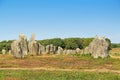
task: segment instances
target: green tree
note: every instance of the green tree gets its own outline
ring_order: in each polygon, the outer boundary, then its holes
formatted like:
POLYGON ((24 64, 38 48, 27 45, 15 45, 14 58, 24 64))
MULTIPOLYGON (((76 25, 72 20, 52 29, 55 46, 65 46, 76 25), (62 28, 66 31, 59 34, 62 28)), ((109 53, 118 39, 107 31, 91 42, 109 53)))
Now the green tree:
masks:
POLYGON ((60 38, 55 38, 51 39, 47 39, 43 40, 38 40, 38 42, 45 46, 52 44, 57 47, 60 46, 64 48, 65 46, 65 45, 62 39, 60 38))
POLYGON ((65 48, 68 49, 75 49, 79 47, 79 43, 78 45, 79 42, 77 38, 68 38, 64 39, 65 48))
POLYGON ((90 43, 90 41, 91 43, 94 38, 82 38, 82 44, 83 48, 87 47, 90 43))
POLYGON ((0 44, 0 53, 3 53, 1 52, 3 48, 4 49, 8 51, 11 49, 11 42, 12 44, 13 40, 7 40, 9 41, 3 40, 5 41, 1 41, 0 44))

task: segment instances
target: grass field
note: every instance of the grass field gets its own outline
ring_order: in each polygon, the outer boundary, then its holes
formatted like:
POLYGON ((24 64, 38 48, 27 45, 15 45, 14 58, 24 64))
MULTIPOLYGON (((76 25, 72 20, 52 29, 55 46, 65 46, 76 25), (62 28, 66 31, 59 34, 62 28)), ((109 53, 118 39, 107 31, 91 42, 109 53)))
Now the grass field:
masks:
POLYGON ((91 57, 89 56, 91 55, 50 55, 42 56, 44 55, 38 56, 28 56, 24 59, 17 59, 13 57, 10 55, 0 55, 0 68, 38 68, 43 67, 47 68, 68 69, 97 69, 95 68, 99 69, 106 68, 106 69, 115 70, 120 70, 120 59, 116 59, 110 58, 100 59, 102 58, 95 59, 91 57))
POLYGON ((120 48, 113 48, 110 52, 110 54, 116 56, 120 56, 120 48))
MULTIPOLYGON (((5 54, 7 55, 0 55, 0 80, 120 80, 120 58, 111 58, 111 57, 103 59, 101 58, 95 59, 93 58, 89 55, 82 55, 78 54, 74 55, 49 55, 31 56, 27 56, 23 59, 17 59, 15 58, 11 55, 5 54)), ((115 54, 119 52, 119 49, 112 49, 112 51, 110 51, 110 55, 117 56, 119 57, 120 56, 115 54)))
POLYGON ((105 73, 91 72, 86 72, 74 71, 76 72, 72 71, 73 72, 69 71, 54 71, 38 70, 33 70, 35 71, 31 70, 1 70, 0 73, 0 80, 120 80, 120 76, 116 75, 118 74, 109 73, 105 73))

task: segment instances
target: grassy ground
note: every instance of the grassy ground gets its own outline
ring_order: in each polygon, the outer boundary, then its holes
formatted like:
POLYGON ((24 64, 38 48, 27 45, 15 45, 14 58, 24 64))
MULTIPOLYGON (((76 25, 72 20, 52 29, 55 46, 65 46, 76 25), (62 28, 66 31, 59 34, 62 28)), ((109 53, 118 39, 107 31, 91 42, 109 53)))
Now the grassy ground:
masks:
MULTIPOLYGON (((15 58, 11 55, 5 54, 7 55, 0 55, 0 80, 120 80, 120 58, 111 58, 111 57, 103 59, 100 58, 96 59, 93 58, 89 55, 78 55, 80 54, 72 55, 49 55, 31 56, 27 56, 23 59, 17 59, 15 58), (12 70, 14 69, 8 70, 8 68, 27 68, 30 70, 24 69, 26 70, 12 70), (38 68, 45 68, 50 69, 48 70, 42 70, 38 68), (31 68, 36 68, 39 70, 31 70, 31 68), (81 71, 86 69, 88 70, 92 70, 90 71, 81 71), (5 68, 7 70, 1 70, 5 68), (103 70, 108 70, 108 72, 106 71, 103 70), (54 70, 50 70, 51 69, 55 69, 54 70), (61 69, 63 70, 60 70, 61 69), (96 71, 97 70, 99 71, 96 71)), ((116 53, 119 54, 119 51, 120 49, 113 49, 110 51, 110 55, 117 56, 119 57, 119 55, 116 55, 116 53)))
POLYGON ((30 70, 0 70, 0 80, 120 80, 120 76, 116 75, 118 74, 109 73, 105 73, 91 72, 82 72, 78 71, 72 72, 74 71, 70 72, 72 71, 53 71, 39 70, 35 71, 37 70, 34 71, 30 70))
POLYGON ((113 48, 110 52, 110 54, 116 56, 120 56, 120 48, 113 48))
POLYGON ((95 68, 99 69, 106 68, 106 69, 115 70, 120 70, 120 59, 115 59, 111 58, 101 59, 102 58, 95 59, 89 56, 90 55, 85 56, 87 55, 52 55, 42 56, 44 55, 38 56, 28 56, 24 59, 16 59, 10 55, 0 55, 0 68, 37 68, 42 67, 51 68, 70 69, 97 69, 95 68))

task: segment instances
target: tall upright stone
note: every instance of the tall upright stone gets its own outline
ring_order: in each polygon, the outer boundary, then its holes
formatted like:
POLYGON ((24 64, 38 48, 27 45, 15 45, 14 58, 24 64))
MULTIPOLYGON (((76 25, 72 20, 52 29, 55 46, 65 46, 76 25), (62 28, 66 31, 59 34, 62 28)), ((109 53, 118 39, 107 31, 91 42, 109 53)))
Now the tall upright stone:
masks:
POLYGON ((56 50, 56 46, 54 46, 53 51, 54 51, 53 54, 56 54, 57 48, 56 50))
POLYGON ((63 48, 59 46, 58 49, 57 54, 63 54, 63 48))
POLYGON ((109 56, 109 52, 108 49, 109 45, 105 38, 106 37, 98 37, 96 36, 94 40, 89 44, 89 46, 85 48, 84 53, 86 54, 90 54, 95 58, 101 57, 104 58, 109 56))
POLYGON ((45 54, 45 47, 39 43, 39 54, 45 54))
POLYGON ((39 50, 38 54, 42 54, 42 47, 41 49, 42 45, 39 43, 38 42, 39 46, 39 50))
POLYGON ((46 54, 50 54, 50 45, 47 45, 46 48, 46 54))
POLYGON ((26 56, 28 52, 27 44, 27 40, 25 35, 24 34, 20 34, 19 37, 19 39, 14 41, 13 42, 11 45, 11 54, 16 57, 19 58, 24 58, 25 54, 26 56))
POLYGON ((50 54, 54 54, 54 48, 53 44, 50 44, 50 54))
POLYGON ((23 58, 24 57, 22 53, 22 52, 19 41, 17 40, 13 41, 13 43, 11 45, 11 54, 16 57, 19 58, 23 58))
POLYGON ((38 44, 36 40, 35 42, 35 36, 33 32, 31 36, 28 44, 29 52, 31 55, 38 55, 39 53, 39 44, 38 44))
POLYGON ((45 48, 42 44, 41 47, 41 54, 45 54, 45 48))
POLYGON ((19 37, 19 44, 20 44, 23 55, 27 55, 28 51, 27 43, 27 39, 25 35, 24 34, 20 34, 19 37))

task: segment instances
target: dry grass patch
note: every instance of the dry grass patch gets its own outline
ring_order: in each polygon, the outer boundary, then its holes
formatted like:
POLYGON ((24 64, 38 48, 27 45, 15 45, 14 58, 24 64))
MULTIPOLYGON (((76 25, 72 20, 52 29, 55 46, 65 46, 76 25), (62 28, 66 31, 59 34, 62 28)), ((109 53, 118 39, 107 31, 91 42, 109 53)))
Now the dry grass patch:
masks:
POLYGON ((46 55, 34 56, 27 56, 23 59, 17 59, 10 55, 0 55, 1 59, 0 57, 0 68, 39 68, 43 67, 48 68, 66 69, 100 69, 104 68, 109 69, 120 70, 120 60, 118 59, 114 59, 110 58, 102 59, 101 58, 95 59, 93 58, 89 55, 48 55, 44 56, 46 55))
POLYGON ((120 56, 120 48, 112 48, 112 50, 110 50, 110 55, 116 56, 120 56))

